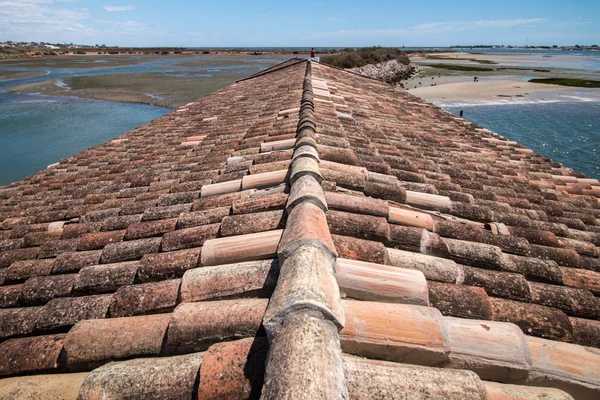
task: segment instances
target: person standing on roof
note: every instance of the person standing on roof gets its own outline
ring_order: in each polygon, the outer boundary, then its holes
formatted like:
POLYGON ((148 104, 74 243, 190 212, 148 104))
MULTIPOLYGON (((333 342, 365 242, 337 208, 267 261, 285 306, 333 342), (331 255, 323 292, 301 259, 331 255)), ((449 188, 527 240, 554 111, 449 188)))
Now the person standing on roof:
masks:
POLYGON ((316 57, 316 53, 314 48, 312 48, 310 53, 310 57, 313 58, 315 58, 316 57))

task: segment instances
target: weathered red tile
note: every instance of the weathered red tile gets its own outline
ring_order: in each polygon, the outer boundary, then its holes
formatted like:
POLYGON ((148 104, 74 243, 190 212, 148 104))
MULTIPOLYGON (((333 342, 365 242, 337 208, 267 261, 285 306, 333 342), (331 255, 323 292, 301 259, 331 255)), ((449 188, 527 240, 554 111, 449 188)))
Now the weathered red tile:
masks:
POLYGON ((182 277, 185 271, 198 266, 200 257, 200 248, 195 248, 178 251, 144 255, 140 263, 138 271, 138 277, 140 281, 145 282, 182 277))
POLYGON ((198 268, 187 271, 184 275, 181 290, 181 302, 192 302, 212 299, 234 297, 269 297, 276 286, 279 269, 279 264, 277 260, 263 260, 209 267, 198 268))
POLYGON ((347 353, 369 358, 373 358, 424 365, 441 365, 448 360, 449 349, 446 339, 441 314, 433 308, 409 305, 380 303, 376 302, 364 302, 345 300, 343 304, 346 318, 346 325, 341 332, 340 339, 342 350, 347 353))
POLYGON ((234 236, 209 240, 204 243, 201 254, 201 265, 205 266, 225 264, 236 262, 249 261, 273 258, 277 255, 277 251, 282 235, 282 230, 274 230, 272 231, 262 232, 238 236, 234 236))
POLYGON ((126 230, 124 240, 132 240, 157 236, 161 236, 164 234, 175 230, 178 220, 177 218, 150 221, 129 225, 126 230))
POLYGON ((512 322, 520 327, 525 334, 557 340, 572 341, 572 328, 568 318, 562 311, 555 309, 538 305, 506 300, 491 298, 493 313, 493 320, 498 321, 512 322))
POLYGON ((212 225, 207 225, 183 229, 178 230, 165 234, 162 240, 162 251, 171 251, 194 247, 202 246, 205 241, 216 237, 219 231, 220 224, 210 224, 212 225))
POLYGON ((228 236, 241 235, 278 229, 282 229, 285 225, 285 219, 284 210, 278 211, 269 211, 256 213, 227 216, 223 218, 220 231, 221 236, 228 236))
POLYGON ((95 251, 87 251, 69 252, 58 255, 53 264, 52 271, 53 274, 58 274, 76 272, 87 266, 95 265, 99 264, 102 252, 100 249, 95 251))
POLYGON ((438 308, 444 315, 465 318, 492 320, 492 303, 484 290, 480 288, 475 287, 434 282, 428 282, 429 298, 431 306, 438 308))
POLYGON ((132 317, 89 320, 79 322, 70 330, 65 339, 64 346, 66 360, 69 365, 111 360, 137 356, 159 355, 171 314, 160 314, 155 315, 132 317))
POLYGON ((387 242, 390 235, 389 227, 386 218, 367 215, 363 215, 337 211, 328 211, 326 215, 330 230, 333 234, 356 237, 363 239, 387 242))
POLYGON ((21 296, 23 288, 23 284, 15 284, 17 285, 0 286, 0 308, 13 307, 17 304, 21 296))
POLYGON ((81 385, 78 398, 82 400, 88 400, 122 398, 147 398, 151 396, 163 399, 192 398, 194 392, 200 366, 205 358, 201 352, 196 354, 168 357, 135 359, 116 363, 110 363, 94 370, 87 376, 81 385))
POLYGON ((43 304, 54 298, 69 296, 72 292, 76 278, 76 274, 67 274, 63 275, 55 275, 40 277, 33 277, 29 279, 23 284, 21 296, 19 300, 19 303, 26 305, 43 304))
POLYGON ((0 359, 0 376, 12 375, 15 374, 53 370, 59 368, 59 356, 63 347, 65 335, 60 335, 38 336, 37 337, 13 339, 0 343, 0 351, 3 355, 0 359))
POLYGON ((35 328, 36 324, 38 320, 41 307, 25 307, 21 308, 0 309, 0 340, 14 336, 18 336, 31 334, 35 328))
POLYGON ((268 341, 264 338, 258 337, 238 340, 233 342, 219 343, 210 347, 205 353, 200 370, 201 381, 198 390, 198 400, 221 398, 254 398, 259 397, 262 390, 268 347, 268 341))
POLYGON ((108 243, 114 243, 122 241, 125 234, 124 230, 119 231, 101 232, 93 233, 89 233, 82 236, 78 243, 77 250, 81 251, 103 249, 108 243))
POLYGON ((198 351, 207 349, 211 344, 224 341, 246 337, 253 337, 259 332, 267 305, 268 299, 243 299, 239 300, 226 300, 211 302, 182 303, 175 310, 169 326, 168 347, 173 350, 198 351))
POLYGON ((139 260, 146 254, 157 253, 161 247, 162 238, 148 238, 107 244, 103 249, 100 262, 105 264, 133 260, 139 260))
POLYGON ((385 246, 381 242, 370 241, 344 236, 336 235, 332 235, 332 238, 339 256, 345 258, 353 260, 358 260, 367 262, 371 262, 379 264, 386 264, 387 258, 387 254, 385 246))
POLYGON ((200 211, 181 213, 178 220, 177 227, 178 229, 182 229, 204 225, 220 223, 224 217, 230 214, 231 207, 217 207, 217 208, 200 211))
POLYGON ((74 282, 74 289, 76 292, 91 293, 104 293, 114 291, 121 286, 133 284, 139 267, 140 262, 135 261, 129 262, 97 265, 85 267, 79 271, 74 282))
POLYGON ((157 282, 123 286, 118 289, 114 295, 110 307, 110 317, 120 317, 172 311, 177 304, 181 279, 174 279, 157 282))
POLYGON ((51 273, 54 260, 50 259, 43 260, 34 260, 18 261, 11 264, 7 271, 5 278, 8 281, 21 281, 36 276, 43 276, 48 275, 51 273))
POLYGON ((105 318, 111 301, 112 295, 95 295, 93 296, 86 296, 58 298, 51 300, 40 310, 36 320, 36 329, 45 330, 51 330, 74 325, 78 322, 84 320, 105 318))

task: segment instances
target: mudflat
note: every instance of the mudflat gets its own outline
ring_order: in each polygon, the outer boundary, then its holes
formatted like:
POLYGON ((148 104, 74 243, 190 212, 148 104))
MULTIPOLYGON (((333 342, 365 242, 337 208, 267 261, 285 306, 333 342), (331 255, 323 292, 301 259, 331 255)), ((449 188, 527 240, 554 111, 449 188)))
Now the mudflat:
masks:
MULTIPOLYGON (((237 80, 262 70, 292 57, 286 54, 250 55, 192 55, 176 55, 160 56, 156 55, 116 56, 85 55, 34 59, 14 60, 10 62, 10 67, 29 68, 34 69, 49 68, 64 76, 68 70, 68 76, 53 79, 51 74, 47 80, 10 87, 7 91, 11 93, 38 93, 56 96, 71 96, 101 100, 149 104, 166 107, 175 108, 209 94, 230 84, 237 80)), ((0 67, 8 67, 9 63, 0 63, 0 67)))

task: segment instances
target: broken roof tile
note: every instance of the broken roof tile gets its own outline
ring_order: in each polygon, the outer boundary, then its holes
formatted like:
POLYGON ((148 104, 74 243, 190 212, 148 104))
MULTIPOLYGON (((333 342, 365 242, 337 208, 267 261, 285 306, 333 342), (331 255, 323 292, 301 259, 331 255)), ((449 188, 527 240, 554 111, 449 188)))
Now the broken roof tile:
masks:
POLYGON ((59 357, 63 348, 64 334, 57 335, 39 336, 27 338, 10 339, 0 344, 0 352, 4 355, 0 359, 0 376, 43 371, 57 369, 59 366, 59 357))

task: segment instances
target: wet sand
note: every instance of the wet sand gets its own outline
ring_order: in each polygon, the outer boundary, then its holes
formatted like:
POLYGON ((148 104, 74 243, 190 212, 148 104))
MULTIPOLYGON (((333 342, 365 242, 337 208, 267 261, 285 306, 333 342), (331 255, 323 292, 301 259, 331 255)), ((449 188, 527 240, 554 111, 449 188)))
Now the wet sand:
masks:
MULTIPOLYGON (((518 77, 511 76, 485 77, 479 78, 479 82, 474 82, 472 77, 442 77, 435 80, 436 86, 429 86, 417 85, 417 88, 411 87, 410 93, 430 102, 440 102, 449 100, 464 101, 472 100, 483 101, 488 100, 530 98, 538 96, 543 92, 555 92, 564 91, 566 88, 559 88, 555 85, 550 85, 526 82, 518 77)), ((435 81, 430 79, 422 79, 427 83, 435 81)))

